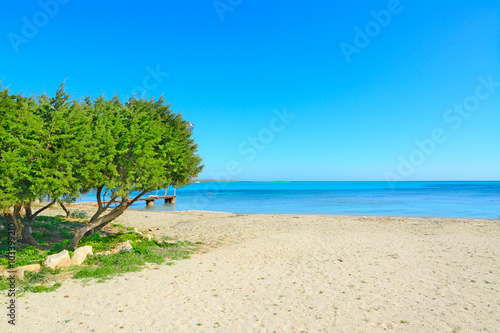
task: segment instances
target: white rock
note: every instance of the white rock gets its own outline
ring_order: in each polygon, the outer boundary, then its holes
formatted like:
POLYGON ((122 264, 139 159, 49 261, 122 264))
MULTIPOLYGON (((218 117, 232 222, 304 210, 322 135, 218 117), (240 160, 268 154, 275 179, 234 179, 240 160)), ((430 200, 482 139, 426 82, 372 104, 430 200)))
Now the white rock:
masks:
POLYGON ((24 276, 25 270, 24 268, 19 268, 21 267, 14 269, 16 270, 15 275, 16 275, 18 279, 23 280, 24 280, 24 276))
POLYGON ((10 278, 13 276, 18 279, 23 280, 24 280, 24 275, 25 269, 22 267, 17 267, 11 270, 9 270, 6 268, 2 266, 0 266, 0 277, 10 278))
POLYGON ((40 271, 41 267, 41 265, 39 264, 30 264, 32 265, 27 265, 19 267, 17 268, 20 269, 24 269, 25 271, 36 272, 40 271))
POLYGON ((70 265, 71 261, 70 257, 69 256, 69 252, 66 250, 64 250, 59 253, 55 254, 49 256, 45 259, 43 264, 47 267, 54 269, 61 267, 66 267, 70 265))
POLYGON ((121 252, 129 252, 133 250, 133 248, 130 242, 130 240, 128 240, 125 242, 120 244, 115 248, 121 252))
POLYGON ((71 265, 81 265, 85 260, 88 254, 89 255, 93 255, 92 248, 92 247, 88 245, 86 246, 80 247, 75 250, 72 258, 71 259, 71 265))
POLYGON ((7 277, 5 278, 9 277, 10 273, 9 275, 7 268, 3 266, 0 266, 0 277, 7 277))

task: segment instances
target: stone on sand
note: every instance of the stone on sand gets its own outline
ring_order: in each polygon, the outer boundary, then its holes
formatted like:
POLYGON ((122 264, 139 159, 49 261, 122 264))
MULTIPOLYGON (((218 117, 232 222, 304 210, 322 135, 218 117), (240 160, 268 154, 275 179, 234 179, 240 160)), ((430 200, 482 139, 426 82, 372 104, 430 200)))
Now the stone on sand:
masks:
POLYGON ((30 264, 32 265, 27 265, 19 267, 17 268, 20 269, 25 269, 23 270, 37 273, 36 272, 40 271, 41 267, 41 265, 39 264, 30 264))
POLYGON ((133 248, 130 242, 130 240, 128 240, 125 242, 120 244, 115 248, 120 252, 129 252, 133 250, 133 248))
POLYGON ((92 247, 88 245, 86 246, 80 247, 75 250, 72 258, 71 259, 71 265, 81 265, 85 260, 88 254, 89 255, 93 255, 92 248, 92 247))
POLYGON ((44 265, 49 268, 54 269, 61 267, 66 267, 70 265, 71 261, 68 250, 64 250, 59 253, 48 256, 44 261, 44 265))

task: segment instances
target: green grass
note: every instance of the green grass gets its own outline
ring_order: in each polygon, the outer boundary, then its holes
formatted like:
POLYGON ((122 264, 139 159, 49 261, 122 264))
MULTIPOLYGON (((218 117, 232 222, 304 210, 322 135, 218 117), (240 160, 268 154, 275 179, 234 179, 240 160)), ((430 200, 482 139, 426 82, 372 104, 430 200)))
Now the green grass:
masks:
POLYGON ((30 291, 36 293, 45 292, 49 292, 57 290, 61 285, 61 283, 56 283, 51 286, 39 285, 31 286, 27 286, 26 291, 30 291))
MULTIPOLYGON (((33 251, 36 248, 21 244, 17 244, 16 249, 16 260, 15 267, 35 263, 40 263, 47 255, 59 252, 67 246, 75 230, 84 223, 71 221, 61 216, 38 216, 32 221, 31 226, 33 230, 33 236, 41 245, 36 247, 39 251, 33 251), (26 252, 31 250, 33 252, 26 252)), ((7 242, 0 241, 0 265, 6 266, 8 263, 8 246, 7 242)), ((7 239, 7 230, 0 231, 0 239, 7 239)), ((0 215, 0 223, 6 224, 5 218, 0 215)), ((26 218, 22 222, 27 223, 26 218)))
POLYGON ((10 284, 7 280, 6 278, 2 277, 0 277, 0 290, 4 290, 8 289, 10 284))
POLYGON ((124 233, 120 234, 103 236, 98 233, 93 234, 89 237, 84 238, 80 241, 79 246, 83 246, 88 245, 92 246, 94 252, 99 252, 108 251, 114 248, 120 243, 124 242, 128 240, 133 241, 140 240, 141 236, 137 233, 133 232, 124 233))
POLYGON ((86 219, 88 218, 88 214, 84 211, 80 211, 76 210, 72 212, 71 212, 70 216, 71 218, 86 219))
MULTIPOLYGON (((14 267, 22 266, 27 265, 41 263, 46 256, 44 253, 35 247, 31 246, 27 246, 22 248, 16 252, 16 263, 14 267)), ((9 267, 10 263, 7 257, 7 251, 5 250, 1 252, 4 256, 0 258, 0 265, 7 267, 9 267)))
MULTIPOLYGON (((43 267, 39 272, 33 272, 25 271, 25 280, 16 280, 16 291, 19 295, 25 292, 46 292, 53 291, 57 289, 61 286, 61 283, 57 282, 57 276, 61 271, 60 269, 54 270, 47 268, 43 267)), ((6 278, 0 276, 0 290, 5 290, 9 288, 9 284, 6 278)))
MULTIPOLYGON (((54 243, 52 244, 52 248, 46 252, 47 254, 48 255, 55 254, 60 252, 68 247, 70 240, 68 239, 66 239, 61 242, 54 243)), ((71 250, 70 253, 72 252, 71 250)))
POLYGON ((81 267, 73 276, 74 279, 88 278, 101 279, 101 280, 115 275, 133 271, 139 271, 145 262, 142 258, 134 253, 118 253, 111 255, 101 255, 93 256, 86 260, 87 266, 81 267))
POLYGON ((16 253, 16 262, 17 266, 21 266, 40 263, 43 261, 46 256, 46 255, 37 248, 32 246, 26 246, 20 251, 16 253))
MULTIPOLYGON (((76 279, 97 279, 102 280, 110 278, 110 277, 132 271, 138 271, 142 269, 146 263, 163 264, 167 259, 174 260, 187 259, 198 248, 191 242, 165 243, 160 241, 143 239, 137 234, 128 233, 114 237, 110 236, 106 237, 99 237, 94 235, 90 237, 89 243, 101 247, 102 250, 107 250, 110 244, 118 243, 116 239, 120 242, 127 240, 131 240, 133 251, 124 253, 119 253, 108 255, 101 254, 88 257, 85 262, 86 266, 79 268, 72 277, 76 279), (138 235, 139 239, 135 239, 138 235)), ((171 261, 166 264, 171 265, 171 261)))
POLYGON ((114 227, 118 227, 132 232, 134 231, 134 228, 132 227, 126 227, 120 224, 110 224, 110 226, 114 227))

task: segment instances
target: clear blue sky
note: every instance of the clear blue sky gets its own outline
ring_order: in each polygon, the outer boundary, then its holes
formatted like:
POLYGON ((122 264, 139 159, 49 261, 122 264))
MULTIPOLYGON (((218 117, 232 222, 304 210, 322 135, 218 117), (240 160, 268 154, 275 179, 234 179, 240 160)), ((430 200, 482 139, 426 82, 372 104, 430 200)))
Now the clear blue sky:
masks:
POLYGON ((60 83, 66 79, 67 89, 75 97, 119 94, 128 98, 135 90, 151 97, 164 96, 176 111, 195 124, 194 136, 205 165, 201 178, 225 178, 246 180, 500 180, 499 2, 494 0, 446 1, 355 1, 346 5, 336 1, 265 1, 261 0, 173 1, 95 1, 91 0, 7 1, 0 2, 0 79, 14 92, 53 94, 60 83), (284 122, 276 112, 291 115, 284 122))

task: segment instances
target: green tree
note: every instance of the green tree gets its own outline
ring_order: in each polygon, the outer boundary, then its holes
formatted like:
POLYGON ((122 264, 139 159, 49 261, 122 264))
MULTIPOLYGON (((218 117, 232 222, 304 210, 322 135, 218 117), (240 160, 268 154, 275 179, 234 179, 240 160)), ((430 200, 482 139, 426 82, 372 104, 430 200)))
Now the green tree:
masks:
POLYGON ((100 97, 93 101, 86 97, 84 108, 91 114, 91 138, 88 142, 86 153, 82 162, 81 174, 84 191, 95 190, 99 207, 88 223, 77 230, 69 246, 75 248, 82 237, 87 236, 102 229, 106 225, 121 215, 125 210, 145 193, 161 188, 166 188, 172 185, 179 187, 189 184, 192 177, 196 177, 202 171, 201 159, 196 153, 197 147, 187 129, 187 123, 180 114, 173 113, 163 99, 153 100, 132 98, 124 105, 116 95, 110 101, 100 97), (110 208, 111 203, 116 200, 120 203, 115 208, 110 208), (108 201, 103 200, 107 197, 108 201))
POLYGON ((30 219, 57 202, 66 212, 68 218, 70 213, 64 205, 75 201, 80 196, 79 192, 82 186, 82 178, 79 170, 85 154, 90 134, 89 116, 86 111, 85 107, 76 101, 70 100, 70 96, 65 91, 64 82, 58 89, 54 98, 49 98, 44 94, 38 98, 38 106, 35 110, 36 116, 42 121, 43 127, 39 145, 31 167, 32 191, 37 199, 50 200, 48 204, 34 213, 31 213, 30 203, 25 205, 27 214, 30 219))
POLYGON ((39 146, 40 135, 42 131, 41 123, 33 111, 36 106, 36 101, 32 98, 28 98, 17 95, 9 95, 9 90, 0 88, 0 207, 8 223, 15 223, 15 239, 34 245, 38 244, 31 234, 31 228, 21 222, 21 211, 22 205, 31 202, 35 195, 32 190, 31 174, 32 170, 32 164, 39 146))

